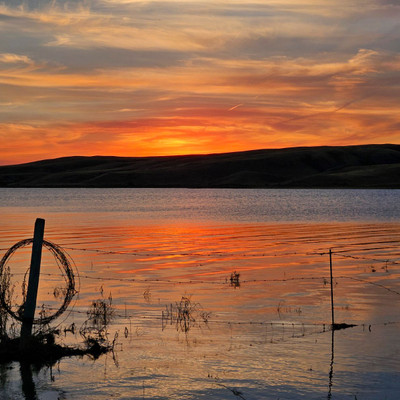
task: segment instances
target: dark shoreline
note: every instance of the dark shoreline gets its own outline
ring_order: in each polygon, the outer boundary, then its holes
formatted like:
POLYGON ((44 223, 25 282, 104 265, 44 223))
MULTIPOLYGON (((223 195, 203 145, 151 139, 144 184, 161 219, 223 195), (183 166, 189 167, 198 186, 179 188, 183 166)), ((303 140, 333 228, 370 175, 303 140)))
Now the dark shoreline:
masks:
POLYGON ((83 157, 67 157, 9 166, 0 166, 0 187, 55 188, 218 188, 352 188, 372 189, 383 188, 391 189, 400 188, 400 145, 386 144, 373 145, 330 147, 305 147, 250 151, 220 154, 153 157, 119 157, 105 156, 83 157))

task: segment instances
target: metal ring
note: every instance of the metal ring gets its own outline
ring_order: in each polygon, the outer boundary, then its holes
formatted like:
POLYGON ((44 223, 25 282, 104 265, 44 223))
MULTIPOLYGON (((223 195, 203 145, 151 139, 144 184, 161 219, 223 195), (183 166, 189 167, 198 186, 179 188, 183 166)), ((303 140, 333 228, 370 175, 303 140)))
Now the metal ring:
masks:
MULTIPOLYGON (((63 275, 66 280, 67 285, 64 300, 59 309, 53 314, 49 316, 41 318, 36 318, 33 320, 33 324, 45 325, 60 316, 67 308, 76 292, 75 287, 75 281, 74 274, 69 261, 66 255, 61 248, 57 245, 43 239, 43 246, 47 248, 53 255, 63 268, 63 275)), ((3 275, 5 266, 8 260, 17 249, 21 248, 33 243, 33 238, 22 240, 13 245, 6 253, 0 261, 0 279, 3 275)), ((20 315, 11 309, 11 305, 7 304, 5 297, 5 291, 0 286, 0 305, 15 319, 21 322, 25 319, 20 315)))

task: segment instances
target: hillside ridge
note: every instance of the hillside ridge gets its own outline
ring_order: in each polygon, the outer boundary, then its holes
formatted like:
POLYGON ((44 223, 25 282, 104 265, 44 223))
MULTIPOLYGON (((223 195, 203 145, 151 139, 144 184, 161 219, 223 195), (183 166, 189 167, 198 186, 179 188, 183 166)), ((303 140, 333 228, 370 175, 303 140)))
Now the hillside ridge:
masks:
POLYGON ((340 146, 301 147, 244 151, 239 152, 203 155, 136 157, 94 156, 76 156, 51 159, 16 165, 0 166, 0 187, 81 187, 92 188, 113 187, 160 188, 164 187, 189 188, 400 188, 400 145, 390 144, 372 145, 340 146))

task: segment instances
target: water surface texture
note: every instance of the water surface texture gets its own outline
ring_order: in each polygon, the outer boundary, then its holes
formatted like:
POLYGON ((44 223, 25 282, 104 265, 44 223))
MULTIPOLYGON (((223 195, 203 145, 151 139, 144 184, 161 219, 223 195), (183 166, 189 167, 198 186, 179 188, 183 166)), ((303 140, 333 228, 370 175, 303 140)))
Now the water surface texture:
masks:
MULTIPOLYGON (((62 330, 74 323, 79 329, 87 317, 86 311, 93 300, 113 298, 114 316, 108 335, 116 340, 114 352, 94 360, 87 358, 67 358, 51 367, 33 371, 34 396, 38 399, 318 399, 397 399, 400 391, 400 200, 400 190, 264 190, 84 189, 0 189, 0 242, 1 256, 17 241, 31 237, 35 218, 46 218, 45 239, 60 245, 71 257, 79 274, 79 294, 65 314, 52 324, 62 330), (335 322, 358 325, 352 328, 331 332, 331 307, 329 269, 329 248, 333 254, 335 322)), ((50 310, 59 306, 60 271, 50 253, 44 249, 38 308, 50 310)), ((0 399, 27 399, 27 392, 23 390, 19 363, 0 366, 0 399)), ((21 289, 29 261, 30 248, 16 251, 9 263, 15 288, 13 299, 16 308, 22 298, 21 289)), ((77 329, 75 333, 67 332, 57 339, 67 344, 83 342, 77 329)))

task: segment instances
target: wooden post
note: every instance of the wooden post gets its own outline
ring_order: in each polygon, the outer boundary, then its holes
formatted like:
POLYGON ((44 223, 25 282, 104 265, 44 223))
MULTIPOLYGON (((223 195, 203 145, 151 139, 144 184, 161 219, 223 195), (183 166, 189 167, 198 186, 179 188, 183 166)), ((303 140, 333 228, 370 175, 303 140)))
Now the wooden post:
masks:
POLYGON ((41 259, 42 253, 42 248, 44 233, 45 220, 38 218, 35 223, 30 269, 27 293, 21 330, 21 348, 23 348, 32 333, 32 328, 36 305, 39 280, 41 259))
POLYGON ((333 281, 332 262, 332 251, 330 248, 329 252, 330 264, 330 278, 331 296, 331 315, 332 325, 332 329, 333 331, 335 326, 334 317, 334 307, 333 288, 333 281))

